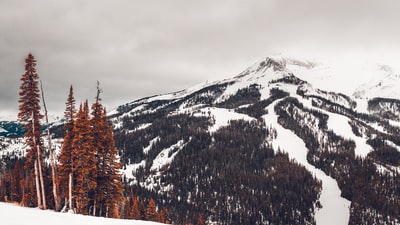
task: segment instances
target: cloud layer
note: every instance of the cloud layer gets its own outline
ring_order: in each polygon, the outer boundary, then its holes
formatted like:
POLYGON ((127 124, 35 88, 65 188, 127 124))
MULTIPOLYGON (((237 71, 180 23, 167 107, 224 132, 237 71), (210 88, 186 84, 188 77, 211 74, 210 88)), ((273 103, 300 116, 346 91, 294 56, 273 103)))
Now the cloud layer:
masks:
POLYGON ((398 26, 400 14, 396 12, 400 5, 397 1, 319 1, 315 0, 297 1, 282 0, 262 1, 253 0, 245 1, 213 1, 209 0, 199 1, 184 0, 158 1, 138 1, 76 0, 62 1, 40 0, 34 1, 4 0, 0 3, 0 114, 15 113, 18 108, 19 80, 24 71, 24 59, 29 52, 33 53, 38 61, 38 71, 44 86, 49 110, 57 114, 62 114, 70 83, 74 86, 77 101, 94 100, 97 79, 102 84, 104 104, 110 109, 141 97, 183 89, 204 81, 234 76, 240 72, 255 61, 273 53, 283 53, 295 56, 320 57, 330 59, 370 57, 395 65, 400 53, 400 30, 398 26))

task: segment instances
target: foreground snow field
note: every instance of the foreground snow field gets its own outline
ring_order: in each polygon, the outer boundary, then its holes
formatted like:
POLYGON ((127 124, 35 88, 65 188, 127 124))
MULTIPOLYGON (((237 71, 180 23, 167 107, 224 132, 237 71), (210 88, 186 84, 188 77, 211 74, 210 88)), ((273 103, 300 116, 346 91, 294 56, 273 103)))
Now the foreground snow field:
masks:
POLYGON ((78 225, 85 224, 108 225, 160 225, 160 223, 151 222, 134 220, 123 220, 103 218, 88 216, 79 215, 66 213, 59 213, 49 210, 40 210, 36 208, 26 208, 18 206, 13 204, 5 203, 0 202, 0 224, 5 225, 22 225, 26 224, 37 225, 78 225))

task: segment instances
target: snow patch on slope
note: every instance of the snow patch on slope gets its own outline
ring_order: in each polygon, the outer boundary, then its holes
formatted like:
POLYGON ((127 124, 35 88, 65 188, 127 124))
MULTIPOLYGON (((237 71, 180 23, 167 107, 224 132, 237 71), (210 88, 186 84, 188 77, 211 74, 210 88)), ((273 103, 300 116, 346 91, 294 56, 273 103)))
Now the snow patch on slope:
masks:
POLYGON ((23 139, 21 138, 7 138, 1 137, 0 140, 0 144, 4 146, 0 151, 0 155, 13 155, 17 157, 21 157, 25 156, 25 153, 23 139))
POLYGON ((328 176, 322 171, 309 164, 307 160, 307 153, 308 151, 303 140, 290 131, 282 127, 277 121, 278 116, 275 114, 274 107, 275 104, 271 104, 268 108, 269 113, 263 117, 267 125, 276 128, 277 132, 277 138, 272 140, 272 145, 274 149, 281 149, 285 151, 289 154, 289 157, 294 159, 308 170, 319 179, 322 181, 322 188, 321 195, 319 200, 322 206, 322 208, 316 211, 315 219, 317 225, 348 225, 350 214, 349 208, 351 202, 341 197, 341 192, 336 181, 332 178, 328 176))
POLYGON ((143 151, 144 154, 148 154, 148 153, 152 147, 156 142, 160 140, 160 137, 155 137, 157 138, 152 139, 147 147, 144 148, 143 151))
MULTIPOLYGON (((388 71, 384 69, 381 69, 381 74, 377 74, 374 78, 364 83, 357 88, 354 93, 354 97, 359 98, 372 98, 376 97, 391 98, 397 98, 400 94, 399 88, 400 84, 400 75, 396 74, 395 75, 392 71, 388 71)), ((381 66, 377 68, 382 68, 382 66, 381 66)))
POLYGON ((204 116, 204 114, 209 114, 207 115, 213 116, 214 120, 215 120, 214 125, 212 125, 209 129, 210 132, 214 132, 218 130, 220 127, 227 126, 231 120, 245 120, 250 121, 255 119, 245 114, 238 113, 233 110, 222 108, 211 107, 207 107, 200 110, 200 112, 194 114, 194 116, 204 116))
POLYGON ((135 175, 138 169, 140 168, 144 168, 146 164, 146 160, 142 160, 141 162, 134 164, 132 164, 126 165, 126 167, 122 172, 128 180, 135 179, 135 175))
POLYGON ((182 139, 175 144, 171 146, 168 148, 162 150, 156 157, 153 161, 152 168, 151 166, 150 171, 157 171, 167 165, 171 163, 176 155, 184 146, 184 142, 182 139), (174 152, 171 154, 169 153, 174 152))
POLYGON ((369 152, 373 151, 372 147, 366 143, 366 139, 359 137, 355 135, 354 134, 349 123, 348 124, 349 120, 347 117, 340 115, 327 112, 323 112, 329 115, 328 124, 328 128, 334 131, 336 134, 348 139, 355 141, 356 145, 355 149, 355 154, 364 158, 366 157, 369 152))
MULTIPOLYGON (((315 110, 328 115, 329 116, 328 123, 328 129, 332 130, 334 133, 347 139, 353 140, 355 142, 356 146, 354 150, 356 155, 363 157, 366 157, 369 152, 373 150, 370 145, 367 144, 365 138, 356 136, 353 132, 351 127, 349 123, 349 119, 342 115, 333 113, 317 108, 312 105, 311 101, 302 98, 298 98, 301 103, 308 108, 315 110)), ((377 125, 377 129, 384 129, 377 125)))

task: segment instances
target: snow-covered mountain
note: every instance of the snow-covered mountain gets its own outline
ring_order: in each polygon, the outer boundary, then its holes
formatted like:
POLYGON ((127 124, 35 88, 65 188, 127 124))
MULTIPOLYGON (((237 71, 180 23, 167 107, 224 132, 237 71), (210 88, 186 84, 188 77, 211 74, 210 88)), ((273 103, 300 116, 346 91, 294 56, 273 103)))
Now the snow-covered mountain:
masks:
POLYGON ((400 79, 393 70, 386 66, 366 65, 357 69, 352 63, 347 67, 331 66, 318 62, 281 57, 269 57, 256 63, 230 79, 203 83, 191 88, 172 93, 148 97, 125 104, 109 114, 114 127, 116 146, 120 150, 125 180, 140 197, 157 199, 160 207, 168 207, 176 224, 189 222, 194 223, 200 213, 208 223, 241 224, 399 224, 400 212, 399 174, 400 170, 400 100, 395 99, 400 89, 400 79))
POLYGON ((400 73, 390 66, 382 64, 364 61, 346 62, 326 62, 318 61, 300 60, 288 57, 278 56, 272 58, 284 66, 285 69, 292 72, 298 77, 309 82, 314 86, 327 91, 342 93, 355 98, 372 98, 376 97, 391 98, 399 98, 400 94, 399 86, 400 84, 400 73))
MULTIPOLYGON (((399 206, 399 193, 392 192, 400 183, 393 178, 400 172, 400 141, 397 135, 400 120, 396 100, 387 98, 396 96, 400 85, 384 86, 375 89, 367 88, 361 93, 362 84, 371 77, 390 83, 397 77, 388 75, 388 67, 369 67, 345 69, 325 66, 324 64, 279 57, 270 57, 254 64, 235 77, 221 81, 209 82, 178 92, 141 99, 122 106, 110 116, 115 126, 117 145, 121 150, 125 165, 124 170, 126 177, 134 187, 156 194, 167 202, 172 202, 171 196, 187 201, 188 207, 205 207, 205 213, 212 220, 233 223, 239 221, 231 218, 236 216, 254 220, 256 224, 267 224, 272 222, 266 218, 276 215, 274 210, 253 212, 250 205, 241 206, 249 211, 247 218, 234 206, 246 198, 244 193, 234 201, 229 197, 234 193, 221 189, 213 194, 207 196, 208 189, 197 182, 205 182, 213 186, 215 177, 221 176, 223 169, 208 163, 197 164, 196 159, 203 153, 208 155, 204 157, 216 163, 222 163, 233 156, 223 156, 218 160, 214 158, 212 150, 218 145, 218 138, 224 138, 223 145, 229 146, 233 138, 246 137, 246 128, 231 122, 235 119, 251 124, 257 120, 259 130, 266 130, 265 140, 259 143, 273 149, 278 155, 279 149, 287 153, 289 158, 303 167, 318 180, 323 182, 318 198, 314 199, 316 205, 321 204, 323 208, 313 207, 309 208, 312 218, 308 220, 306 214, 302 213, 293 216, 285 222, 303 224, 360 224, 393 222, 398 223, 399 211, 388 213, 375 204, 387 204, 386 200, 379 203, 371 203, 363 196, 366 192, 359 190, 354 182, 360 178, 358 172, 354 172, 355 168, 374 167, 375 172, 363 176, 370 181, 368 192, 376 192, 376 198, 382 199, 387 198, 393 208, 399 206), (220 199, 213 204, 222 204, 229 213, 216 217, 216 208, 211 204, 197 203, 205 199, 213 198, 220 199), (211 174, 209 179, 200 179, 204 171, 199 167, 208 168, 213 166, 219 168, 211 174), (388 188, 373 177, 381 176, 394 186, 388 188), (193 182, 193 188, 184 187, 176 179, 185 179, 188 183, 193 182), (180 174, 176 176, 177 171, 191 169, 187 176, 180 174), (385 95, 380 99, 370 99, 381 92, 385 95), (227 133, 240 130, 239 136, 233 136, 227 133), (348 83, 340 82, 347 77, 348 83), (380 113, 384 108, 386 113, 380 113)), ((223 151, 227 154, 241 154, 237 152, 223 151)), ((237 168, 233 167, 231 173, 238 173, 237 168)), ((244 140, 239 145, 250 145, 244 140)), ((256 196, 260 198, 269 198, 261 194, 256 196)), ((230 175, 224 175, 223 179, 230 179, 230 175)), ((243 186, 239 182, 236 186, 243 186)))
POLYGON ((378 77, 369 81, 369 82, 365 83, 358 87, 354 94, 354 97, 358 98, 362 97, 367 98, 381 97, 386 98, 399 98, 400 94, 399 88, 400 82, 400 74, 394 74, 390 67, 386 66, 381 66, 381 70, 387 73, 382 77, 378 77))

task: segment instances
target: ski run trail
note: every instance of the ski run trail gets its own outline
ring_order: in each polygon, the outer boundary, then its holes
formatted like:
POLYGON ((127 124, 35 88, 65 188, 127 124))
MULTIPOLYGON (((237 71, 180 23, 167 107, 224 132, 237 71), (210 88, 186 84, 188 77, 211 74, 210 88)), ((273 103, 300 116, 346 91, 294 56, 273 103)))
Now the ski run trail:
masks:
POLYGON ((268 127, 270 125, 277 129, 277 138, 272 140, 272 145, 274 149, 280 149, 288 153, 290 158, 294 159, 312 173, 318 179, 322 181, 322 188, 320 198, 319 200, 322 206, 322 209, 316 209, 315 217, 316 221, 316 225, 347 225, 349 221, 350 212, 349 210, 351 202, 341 197, 341 192, 335 179, 328 176, 321 170, 308 163, 306 155, 308 151, 303 140, 289 130, 282 127, 277 121, 278 116, 276 114, 274 110, 275 104, 271 104, 268 108, 269 113, 263 116, 268 127))

